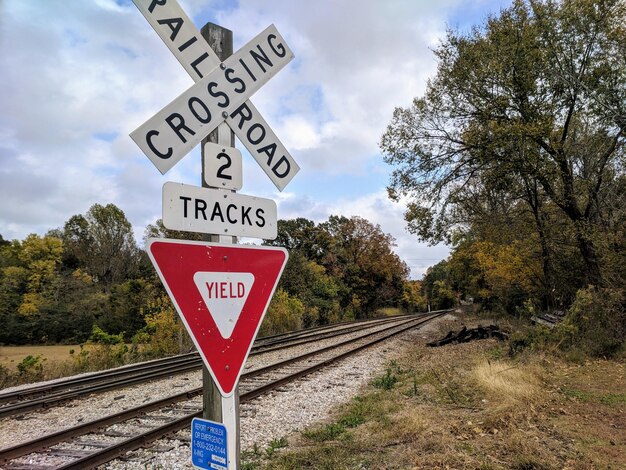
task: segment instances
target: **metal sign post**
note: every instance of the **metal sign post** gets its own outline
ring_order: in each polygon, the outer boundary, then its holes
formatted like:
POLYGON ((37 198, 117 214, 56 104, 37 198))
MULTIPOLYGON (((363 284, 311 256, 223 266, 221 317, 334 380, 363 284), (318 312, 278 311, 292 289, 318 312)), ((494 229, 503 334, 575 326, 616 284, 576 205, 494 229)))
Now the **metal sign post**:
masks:
MULTIPOLYGON (((240 466, 240 436, 239 393, 238 386, 230 397, 226 398, 221 395, 206 366, 203 366, 203 418, 223 423, 227 430, 227 441, 228 469, 238 470, 240 466)), ((215 175, 209 175, 205 173, 214 167, 207 162, 208 158, 218 156, 213 154, 209 154, 205 145, 212 143, 229 148, 235 148, 234 134, 227 124, 223 123, 204 140, 201 149, 202 169, 202 187, 210 187, 206 181, 220 177, 217 171, 215 175)), ((233 53, 233 36, 232 31, 212 23, 207 23, 201 30, 202 36, 222 62, 233 53)), ((209 235, 209 240, 221 243, 236 243, 236 237, 219 234, 209 235)), ((221 189, 220 192, 229 193, 229 189, 221 189)))

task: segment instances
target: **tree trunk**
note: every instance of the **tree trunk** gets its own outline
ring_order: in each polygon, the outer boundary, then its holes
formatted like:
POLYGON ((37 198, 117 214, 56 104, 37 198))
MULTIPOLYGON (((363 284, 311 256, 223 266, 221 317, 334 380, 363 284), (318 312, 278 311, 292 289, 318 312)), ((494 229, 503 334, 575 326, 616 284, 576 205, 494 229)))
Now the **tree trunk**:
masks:
POLYGON ((600 263, 600 258, 597 249, 586 228, 580 225, 588 225, 579 220, 576 224, 576 237, 579 250, 585 264, 585 280, 588 285, 603 286, 603 278, 600 263))
POLYGON ((532 184, 525 180, 526 193, 528 197, 528 202, 531 208, 540 242, 543 276, 543 291, 541 297, 542 309, 547 310, 554 306, 554 301, 553 294, 555 285, 554 278, 554 274, 551 257, 545 227, 545 221, 541 209, 541 201, 535 181, 532 184))

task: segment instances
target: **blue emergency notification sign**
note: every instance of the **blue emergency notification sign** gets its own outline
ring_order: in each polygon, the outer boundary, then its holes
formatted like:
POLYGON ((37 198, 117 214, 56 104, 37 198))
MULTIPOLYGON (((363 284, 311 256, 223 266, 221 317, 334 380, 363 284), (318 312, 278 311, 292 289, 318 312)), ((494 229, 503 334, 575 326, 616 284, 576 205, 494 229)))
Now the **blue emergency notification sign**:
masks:
POLYGON ((192 419, 191 436, 192 463, 195 468, 213 470, 228 470, 227 440, 227 432, 226 427, 222 424, 199 418, 192 419))

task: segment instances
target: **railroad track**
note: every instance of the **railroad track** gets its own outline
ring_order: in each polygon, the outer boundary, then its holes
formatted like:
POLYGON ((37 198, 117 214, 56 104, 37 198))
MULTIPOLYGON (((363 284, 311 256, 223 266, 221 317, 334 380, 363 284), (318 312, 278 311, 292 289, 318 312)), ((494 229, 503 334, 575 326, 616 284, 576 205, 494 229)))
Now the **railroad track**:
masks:
MULTIPOLYGON (((0 418, 23 413, 37 409, 47 408, 56 404, 85 395, 104 392, 196 370, 202 368, 202 360, 197 352, 122 367, 83 376, 69 378, 51 383, 38 385, 6 393, 0 393, 0 418)), ((358 331, 369 325, 380 325, 397 322, 409 316, 396 317, 332 325, 262 338, 255 342, 250 355, 255 355, 292 347, 358 331)))
MULTIPOLYGON (((58 432, 5 449, 0 450, 0 464, 4 470, 88 469, 100 465, 157 440, 189 427, 192 419, 202 415, 201 403, 202 387, 191 390, 58 432)), ((243 373, 240 383, 240 401, 245 402, 330 365, 358 352, 432 320, 449 311, 440 311, 418 317, 406 318, 390 326, 386 326, 374 332, 367 332, 352 338, 266 366, 243 373)))

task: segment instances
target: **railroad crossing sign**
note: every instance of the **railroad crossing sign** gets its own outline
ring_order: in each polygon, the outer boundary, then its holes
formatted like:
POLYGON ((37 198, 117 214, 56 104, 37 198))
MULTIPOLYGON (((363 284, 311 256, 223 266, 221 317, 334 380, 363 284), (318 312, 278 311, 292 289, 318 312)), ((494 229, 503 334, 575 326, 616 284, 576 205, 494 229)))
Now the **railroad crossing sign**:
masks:
POLYGON ((176 308, 222 396, 228 397, 233 394, 243 367, 289 255, 284 248, 222 245, 205 242, 165 239, 148 239, 147 252, 176 308))
POLYGON ((195 26, 175 0, 132 0, 196 83, 136 130, 131 133, 131 137, 163 175, 187 153, 221 123, 226 122, 281 192, 299 170, 298 165, 248 98, 293 58, 293 54, 276 28, 272 25, 222 63, 217 56, 204 40, 195 26))

